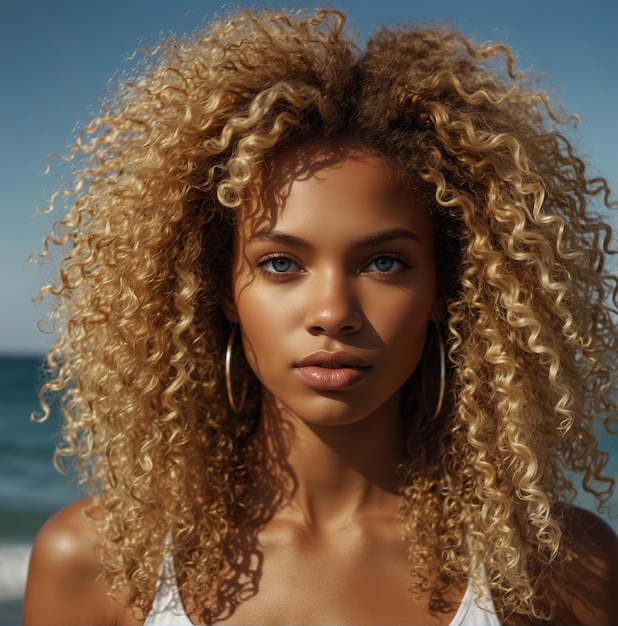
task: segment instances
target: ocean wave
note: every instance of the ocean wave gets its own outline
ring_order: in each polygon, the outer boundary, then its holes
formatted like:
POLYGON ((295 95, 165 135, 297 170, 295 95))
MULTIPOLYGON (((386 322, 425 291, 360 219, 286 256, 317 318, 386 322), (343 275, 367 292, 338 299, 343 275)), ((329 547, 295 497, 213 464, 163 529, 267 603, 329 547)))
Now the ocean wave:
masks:
POLYGON ((32 546, 28 544, 0 544, 0 601, 15 600, 21 599, 24 595, 29 559, 32 546))

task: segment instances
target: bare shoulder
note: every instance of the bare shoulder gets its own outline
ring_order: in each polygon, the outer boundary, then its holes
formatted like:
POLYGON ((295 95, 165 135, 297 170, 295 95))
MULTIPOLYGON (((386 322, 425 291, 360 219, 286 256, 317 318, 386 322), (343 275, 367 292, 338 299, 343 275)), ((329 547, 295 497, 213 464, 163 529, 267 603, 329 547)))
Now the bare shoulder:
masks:
POLYGON ((574 506, 565 506, 561 508, 564 532, 558 560, 552 578, 552 588, 558 601, 556 607, 556 623, 583 624, 618 624, 618 536, 608 523, 593 513, 574 506))
POLYGON ((100 547, 99 536, 93 520, 97 512, 88 498, 67 506, 49 519, 40 530, 34 542, 30 561, 24 605, 23 624, 30 624, 127 624, 132 623, 126 618, 127 611, 124 607, 110 598, 103 583, 99 581, 100 567, 100 547))

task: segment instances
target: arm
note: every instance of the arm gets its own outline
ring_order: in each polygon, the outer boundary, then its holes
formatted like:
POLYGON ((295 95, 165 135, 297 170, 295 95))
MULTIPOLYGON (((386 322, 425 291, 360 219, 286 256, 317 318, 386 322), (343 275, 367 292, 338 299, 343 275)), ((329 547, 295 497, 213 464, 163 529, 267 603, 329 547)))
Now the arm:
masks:
POLYGON ((550 584, 553 596, 556 624, 575 624, 614 625, 618 624, 618 536, 608 524, 592 513, 575 507, 566 507, 564 511, 564 535, 560 551, 550 584))
POLYGON ((32 551, 24 604, 23 625, 79 625, 88 624, 99 625, 138 624, 131 617, 130 611, 109 597, 106 587, 97 579, 100 572, 100 551, 98 534, 92 522, 83 512, 91 503, 87 500, 82 500, 68 506, 50 518, 38 533, 32 551))

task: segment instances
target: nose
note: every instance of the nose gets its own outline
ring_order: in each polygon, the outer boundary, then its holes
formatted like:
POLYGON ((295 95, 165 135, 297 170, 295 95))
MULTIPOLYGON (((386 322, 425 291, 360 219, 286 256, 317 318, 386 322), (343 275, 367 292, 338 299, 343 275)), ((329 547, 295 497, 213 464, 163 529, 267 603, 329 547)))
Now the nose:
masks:
POLYGON ((306 330, 315 335, 323 334, 333 336, 357 332, 362 327, 363 319, 360 305, 354 290, 353 279, 348 277, 343 273, 329 272, 312 277, 307 299, 306 330))

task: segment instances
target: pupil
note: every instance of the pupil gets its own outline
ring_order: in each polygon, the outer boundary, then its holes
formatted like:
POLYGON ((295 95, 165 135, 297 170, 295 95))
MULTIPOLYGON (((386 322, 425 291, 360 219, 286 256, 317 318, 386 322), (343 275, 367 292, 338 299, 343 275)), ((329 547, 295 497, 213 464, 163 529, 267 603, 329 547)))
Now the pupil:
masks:
POLYGON ((385 257, 384 258, 380 258, 376 260, 376 267, 381 271, 386 271, 391 269, 393 264, 393 260, 385 257))

